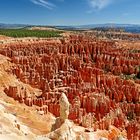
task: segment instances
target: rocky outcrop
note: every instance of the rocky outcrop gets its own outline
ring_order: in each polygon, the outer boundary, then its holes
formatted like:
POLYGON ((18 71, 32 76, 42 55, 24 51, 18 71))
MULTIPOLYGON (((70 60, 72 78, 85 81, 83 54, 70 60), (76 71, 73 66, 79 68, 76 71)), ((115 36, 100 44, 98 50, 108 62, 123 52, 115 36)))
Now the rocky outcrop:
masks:
POLYGON ((140 98, 139 97, 140 92, 139 83, 139 79, 135 77, 138 75, 140 62, 139 61, 140 54, 139 49, 134 50, 134 48, 125 48, 119 45, 119 42, 104 40, 97 40, 96 38, 92 38, 88 36, 78 35, 72 35, 66 39, 48 40, 28 40, 27 42, 19 40, 15 42, 3 43, 0 49, 0 53, 10 58, 13 64, 7 72, 14 75, 26 85, 30 85, 34 88, 40 89, 38 95, 32 91, 28 92, 26 86, 15 85, 11 85, 4 87, 7 95, 31 107, 35 107, 38 112, 42 115, 46 114, 50 112, 57 117, 61 118, 60 125, 68 118, 77 124, 86 128, 90 128, 94 131, 101 130, 108 130, 110 125, 114 125, 121 130, 132 131, 133 136, 128 135, 128 139, 138 138, 140 134, 139 131, 139 112, 140 108, 139 103, 140 98), (65 99, 65 96, 61 99, 62 92, 66 95, 70 104, 62 107, 58 100, 65 99), (138 125, 133 126, 133 122, 138 125), (69 107, 69 113, 66 111, 69 107))
POLYGON ((68 121, 69 109, 69 102, 65 94, 63 92, 59 100, 60 110, 60 117, 56 118, 56 120, 53 126, 52 127, 52 131, 53 131, 59 128, 64 124, 67 119, 68 121))
POLYGON ((65 94, 63 92, 59 100, 60 108, 60 120, 61 118, 64 122, 67 118, 68 120, 69 110, 69 102, 65 94))
MULTIPOLYGON (((50 133, 45 136, 40 136, 35 139, 39 140, 43 139, 47 140, 50 139, 65 140, 81 140, 85 139, 92 140, 94 139, 99 140, 107 140, 107 138, 106 137, 112 137, 112 139, 116 139, 115 138, 118 140, 123 139, 125 140, 126 139, 122 137, 124 136, 118 136, 118 134, 115 135, 117 136, 112 136, 112 132, 110 132, 104 137, 102 137, 99 135, 89 130, 87 130, 81 127, 81 129, 79 126, 79 129, 76 129, 76 125, 70 121, 68 120, 69 108, 69 103, 67 98, 65 94, 63 92, 59 100, 60 108, 60 117, 56 119, 56 120, 53 126, 52 132, 50 133), (99 136, 96 136, 97 135, 99 136)), ((114 129, 110 130, 110 131, 114 131, 112 130, 114 129)), ((116 132, 119 133, 121 132, 116 132)), ((109 128, 107 129, 109 130, 109 128)))

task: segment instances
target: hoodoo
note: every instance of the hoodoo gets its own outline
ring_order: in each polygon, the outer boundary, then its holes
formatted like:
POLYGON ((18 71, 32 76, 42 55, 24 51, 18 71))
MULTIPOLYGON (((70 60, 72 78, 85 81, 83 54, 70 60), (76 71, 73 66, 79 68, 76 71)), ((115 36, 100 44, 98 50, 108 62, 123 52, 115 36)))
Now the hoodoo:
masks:
POLYGON ((120 41, 96 38, 94 35, 87 33, 81 33, 77 35, 71 33, 70 35, 62 38, 50 39, 35 39, 37 38, 11 39, 5 41, 0 44, 0 88, 2 95, 7 102, 6 104, 9 111, 13 112, 25 125, 29 126, 33 139, 37 136, 39 140, 43 139, 72 140, 82 139, 91 140, 95 139, 97 140, 102 139, 115 140, 119 139, 138 140, 140 136, 140 126, 139 122, 140 118, 140 81, 138 76, 140 63, 140 44, 138 40, 136 47, 127 40, 120 41), (18 106, 24 107, 23 111, 28 110, 22 118, 22 111, 17 111, 18 106), (16 107, 10 108, 8 104, 9 100, 11 104, 16 104, 16 107), (33 129, 31 126, 33 123, 33 129))

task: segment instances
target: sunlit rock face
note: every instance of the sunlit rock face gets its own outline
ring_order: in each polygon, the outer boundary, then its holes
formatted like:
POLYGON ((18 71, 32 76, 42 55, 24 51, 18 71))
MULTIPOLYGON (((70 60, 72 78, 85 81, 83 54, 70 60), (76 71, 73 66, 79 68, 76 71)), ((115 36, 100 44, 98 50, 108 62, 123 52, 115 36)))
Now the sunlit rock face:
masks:
POLYGON ((67 98, 65 94, 63 92, 59 100, 60 108, 60 120, 61 118, 64 122, 67 118, 68 120, 69 110, 69 103, 67 98))
MULTIPOLYGON (((56 116, 54 117, 59 117, 63 120, 68 119, 81 126, 92 129, 92 131, 104 130, 108 131, 110 126, 112 125, 116 127, 121 131, 127 131, 127 140, 138 140, 140 136, 140 103, 140 81, 137 77, 140 71, 139 69, 140 63, 140 48, 126 48, 118 44, 119 42, 104 40, 98 40, 90 37, 73 35, 65 39, 49 40, 32 40, 25 42, 27 43, 21 41, 13 42, 1 45, 0 52, 1 54, 11 58, 11 62, 14 64, 8 72, 13 74, 24 83, 32 86, 32 87, 40 89, 40 94, 36 95, 33 90, 31 95, 29 94, 26 88, 18 86, 10 86, 5 88, 5 93, 9 96, 30 107, 35 106, 36 108, 42 115, 50 112, 56 116), (60 103, 64 98, 69 100, 64 100, 64 104, 68 103, 66 106, 60 103)), ((108 134, 108 139, 124 139, 113 134, 108 134)))

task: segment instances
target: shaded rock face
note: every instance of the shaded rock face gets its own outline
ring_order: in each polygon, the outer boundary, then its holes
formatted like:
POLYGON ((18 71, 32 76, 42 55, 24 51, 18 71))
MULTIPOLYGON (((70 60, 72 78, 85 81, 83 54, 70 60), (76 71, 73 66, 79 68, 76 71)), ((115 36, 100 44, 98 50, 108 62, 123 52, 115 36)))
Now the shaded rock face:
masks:
MULTIPOLYGON (((140 90, 139 79, 126 80, 133 75, 137 75, 139 72, 140 60, 139 62, 140 55, 140 51, 138 50, 129 49, 119 46, 113 41, 98 40, 83 36, 71 36, 68 38, 57 41, 49 40, 40 40, 24 43, 17 41, 16 43, 2 44, 0 50, 0 54, 4 55, 10 58, 12 63, 14 64, 8 72, 16 75, 19 80, 26 84, 30 84, 32 87, 40 89, 40 94, 36 95, 33 90, 32 94, 28 94, 27 88, 15 86, 5 87, 5 93, 16 100, 29 106, 35 106, 36 108, 42 115, 50 112, 57 117, 60 117, 62 122, 68 118, 72 120, 76 123, 82 126, 93 129, 94 131, 101 130, 108 130, 110 125, 114 125, 121 130, 125 130, 127 133, 127 138, 130 140, 136 139, 140 137, 139 125, 140 117, 140 103, 139 105, 140 97, 140 90), (59 101, 65 104, 65 105, 60 106, 59 101), (67 96, 68 100, 64 97, 67 96)), ((116 136, 110 136, 109 140, 112 139, 116 136)))

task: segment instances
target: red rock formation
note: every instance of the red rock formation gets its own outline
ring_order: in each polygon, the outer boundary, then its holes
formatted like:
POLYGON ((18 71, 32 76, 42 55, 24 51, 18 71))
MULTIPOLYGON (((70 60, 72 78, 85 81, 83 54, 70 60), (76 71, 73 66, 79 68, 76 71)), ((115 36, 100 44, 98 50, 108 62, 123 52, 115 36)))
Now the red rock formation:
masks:
MULTIPOLYGON (((18 77, 23 82, 41 90, 42 90, 42 95, 38 97, 30 97, 26 96, 26 89, 21 89, 13 86, 5 89, 6 94, 16 100, 29 106, 37 106, 37 111, 44 111, 44 114, 49 111, 58 117, 60 108, 58 101, 62 91, 66 94, 71 104, 69 118, 75 122, 86 127, 91 127, 95 130, 100 129, 108 129, 111 124, 121 129, 125 129, 128 133, 128 139, 131 140, 139 138, 139 118, 140 112, 139 97, 140 93, 139 89, 136 85, 134 80, 126 80, 121 78, 121 74, 129 75, 134 74, 136 75, 139 72, 138 67, 140 65, 139 58, 140 53, 135 55, 129 50, 125 50, 116 46, 115 42, 111 41, 98 40, 89 38, 82 36, 70 36, 70 38, 66 40, 64 39, 57 43, 49 41, 40 41, 26 44, 20 43, 4 45, 0 49, 0 53, 11 58, 13 63, 15 64, 12 69, 12 73, 18 77)), ((139 80, 135 81, 139 84, 139 80)))

